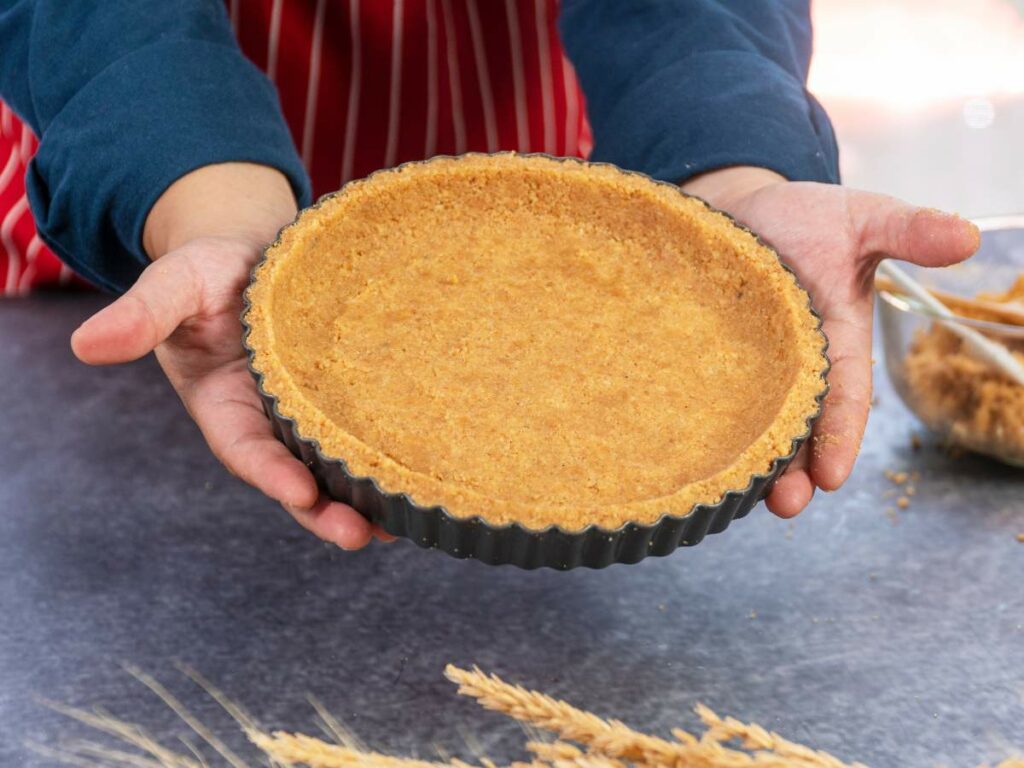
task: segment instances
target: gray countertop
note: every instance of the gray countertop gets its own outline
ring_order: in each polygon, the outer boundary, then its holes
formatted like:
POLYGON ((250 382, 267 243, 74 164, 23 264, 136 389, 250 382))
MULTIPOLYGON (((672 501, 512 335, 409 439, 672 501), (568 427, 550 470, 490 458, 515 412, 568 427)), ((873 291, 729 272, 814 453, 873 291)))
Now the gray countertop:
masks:
POLYGON ((841 492, 821 497, 794 523, 775 519, 761 507, 723 533, 670 557, 598 571, 527 572, 460 561, 401 542, 348 554, 311 538, 276 506, 228 475, 214 460, 152 359, 119 368, 91 369, 74 362, 66 342, 73 327, 103 303, 98 296, 44 296, 0 306, 0 766, 53 765, 25 751, 22 741, 83 732, 33 702, 36 695, 78 705, 100 704, 166 738, 182 732, 172 715, 119 667, 129 661, 162 679, 236 747, 246 746, 222 713, 173 668, 176 659, 197 667, 268 726, 312 731, 311 693, 371 745, 398 753, 429 754, 432 744, 466 755, 465 733, 474 732, 485 752, 499 761, 518 756, 519 728, 456 697, 441 673, 446 662, 471 663, 633 724, 664 732, 674 725, 696 726, 690 708, 696 701, 870 766, 974 766, 1024 748, 1024 543, 1024 474, 977 458, 952 459, 928 443, 915 453, 909 439, 916 426, 879 373, 879 400, 856 474, 841 492), (891 519, 884 469, 920 471, 912 506, 891 519))

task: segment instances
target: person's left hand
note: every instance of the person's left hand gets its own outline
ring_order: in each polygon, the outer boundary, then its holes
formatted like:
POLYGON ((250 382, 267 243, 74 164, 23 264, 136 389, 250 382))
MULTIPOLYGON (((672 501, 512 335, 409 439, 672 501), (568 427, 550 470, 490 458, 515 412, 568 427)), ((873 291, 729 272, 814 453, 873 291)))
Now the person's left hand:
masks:
POLYGON ((823 318, 823 329, 829 340, 830 390, 811 438, 773 488, 766 501, 770 510, 781 517, 795 517, 810 501, 817 487, 825 491, 837 490, 849 476, 860 447, 870 407, 872 388, 873 275, 879 262, 887 256, 930 267, 946 266, 966 259, 980 247, 980 233, 973 224, 952 214, 917 207, 893 198, 832 185, 789 181, 765 169, 736 167, 704 174, 683 185, 683 189, 726 211, 776 249, 812 297, 813 304, 823 318))

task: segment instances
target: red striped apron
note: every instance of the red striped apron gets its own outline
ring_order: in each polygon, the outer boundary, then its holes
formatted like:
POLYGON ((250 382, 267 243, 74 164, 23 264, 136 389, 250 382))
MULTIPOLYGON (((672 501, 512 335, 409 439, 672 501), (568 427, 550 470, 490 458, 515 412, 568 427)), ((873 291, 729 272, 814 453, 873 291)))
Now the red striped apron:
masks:
MULTIPOLYGON (((560 155, 587 156, 591 143, 582 94, 556 33, 557 0, 226 0, 233 27, 245 54, 275 82, 292 135, 318 196, 380 168, 437 154, 500 150, 543 151, 560 155)), ((39 241, 25 197, 24 176, 37 144, 33 135, 6 106, 0 104, 0 295, 24 294, 34 286, 68 284, 73 274, 39 241)))

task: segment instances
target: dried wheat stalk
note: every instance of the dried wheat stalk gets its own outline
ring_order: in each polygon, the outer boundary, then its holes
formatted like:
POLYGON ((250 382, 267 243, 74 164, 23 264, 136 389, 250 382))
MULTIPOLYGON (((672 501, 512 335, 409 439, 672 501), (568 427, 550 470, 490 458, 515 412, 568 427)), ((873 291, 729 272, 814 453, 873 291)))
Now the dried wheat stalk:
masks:
POLYGON ((560 738, 586 746, 590 751, 610 758, 658 768, 739 768, 756 765, 762 768, 852 768, 833 757, 787 741, 756 726, 746 726, 732 719, 722 720, 705 707, 697 711, 712 728, 701 740, 681 730, 674 731, 676 741, 672 742, 635 731, 617 720, 605 720, 546 695, 506 683, 495 675, 487 675, 477 668, 467 671, 448 665, 445 675, 459 686, 459 693, 473 698, 486 708, 554 733, 560 738), (753 754, 730 748, 724 742, 741 741, 747 750, 756 750, 753 754))
POLYGON ((537 761, 555 768, 626 768, 626 764, 619 760, 594 752, 586 752, 575 746, 564 741, 548 742, 531 741, 526 743, 526 749, 535 755, 537 761))
MULTIPOLYGON (((849 766, 830 755, 787 740, 759 726, 722 717, 700 704, 695 709, 707 730, 699 737, 676 728, 670 740, 641 733, 616 720, 603 718, 536 691, 512 685, 478 669, 464 670, 449 665, 444 674, 459 686, 459 693, 472 697, 486 708, 507 715, 524 724, 552 732, 559 740, 550 742, 533 739, 525 744, 533 759, 528 763, 514 763, 508 768, 865 768, 858 763, 849 766)), ((437 762, 395 757, 368 750, 343 728, 318 702, 312 702, 324 731, 336 744, 302 734, 261 731, 255 720, 192 669, 178 667, 229 713, 263 755, 264 763, 272 768, 477 768, 450 757, 437 762)), ((99 710, 88 711, 50 703, 50 707, 136 751, 129 751, 90 741, 67 742, 58 746, 31 744, 33 751, 65 764, 87 768, 213 768, 199 747, 182 738, 188 754, 178 753, 157 742, 142 729, 99 710)), ((159 682, 135 668, 127 670, 155 694, 230 768, 258 768, 232 751, 159 682)), ((1010 758, 996 768, 1024 768, 1024 758, 1010 758)), ((481 758, 481 768, 498 768, 491 761, 481 758)))
MULTIPOLYGON (((708 729, 701 740, 719 742, 738 741, 745 749, 755 751, 755 755, 762 754, 762 760, 768 760, 769 756, 789 762, 785 764, 813 766, 823 768, 846 768, 845 764, 825 752, 813 750, 805 746, 791 742, 755 724, 745 724, 731 717, 721 718, 709 708, 701 704, 696 704, 695 711, 708 729)), ((855 763, 849 768, 865 768, 859 763, 855 763)), ((679 738, 680 730, 673 733, 679 738)))
POLYGON ((261 751, 284 765, 296 765, 311 768, 449 768, 454 764, 430 762, 408 758, 398 758, 374 752, 356 750, 342 745, 330 744, 316 738, 299 734, 249 732, 248 737, 261 751))
POLYGON ((619 721, 606 720, 542 693, 505 683, 495 675, 488 676, 476 667, 468 671, 449 665, 445 669, 446 677, 459 686, 458 693, 475 699, 485 708, 507 715, 518 721, 555 733, 559 738, 584 744, 592 751, 617 759, 656 765, 674 764, 674 760, 687 745, 676 744, 634 731, 619 721))

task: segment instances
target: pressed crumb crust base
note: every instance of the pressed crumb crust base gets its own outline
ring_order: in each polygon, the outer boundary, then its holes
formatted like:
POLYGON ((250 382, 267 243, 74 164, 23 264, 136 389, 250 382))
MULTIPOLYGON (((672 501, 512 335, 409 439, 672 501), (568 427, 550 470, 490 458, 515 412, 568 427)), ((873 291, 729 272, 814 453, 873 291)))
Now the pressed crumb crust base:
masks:
POLYGON ((282 415, 295 420, 300 437, 317 441, 324 456, 344 459, 353 475, 374 477, 384 492, 406 493, 420 506, 440 505, 457 518, 479 516, 495 526, 515 522, 535 530, 554 524, 566 530, 653 522, 665 514, 684 516, 698 503, 716 504, 728 490, 742 490, 805 434, 824 386, 824 339, 805 293, 771 250, 723 215, 670 186, 607 166, 536 156, 502 154, 439 158, 376 174, 305 210, 268 250, 248 290, 247 337, 254 369, 282 415))

